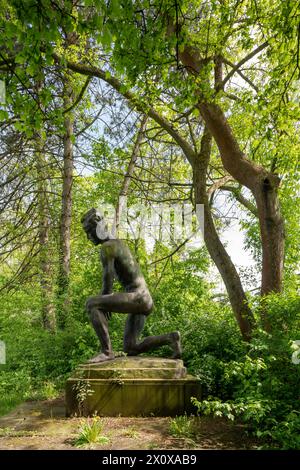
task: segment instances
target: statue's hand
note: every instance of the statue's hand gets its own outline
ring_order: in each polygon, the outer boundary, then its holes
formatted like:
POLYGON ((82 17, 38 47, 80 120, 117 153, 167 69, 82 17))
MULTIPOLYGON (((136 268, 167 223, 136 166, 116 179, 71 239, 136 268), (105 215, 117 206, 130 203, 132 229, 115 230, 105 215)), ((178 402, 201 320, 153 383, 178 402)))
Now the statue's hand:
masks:
POLYGON ((104 314, 108 322, 111 318, 112 314, 111 312, 110 312, 104 312, 104 314))

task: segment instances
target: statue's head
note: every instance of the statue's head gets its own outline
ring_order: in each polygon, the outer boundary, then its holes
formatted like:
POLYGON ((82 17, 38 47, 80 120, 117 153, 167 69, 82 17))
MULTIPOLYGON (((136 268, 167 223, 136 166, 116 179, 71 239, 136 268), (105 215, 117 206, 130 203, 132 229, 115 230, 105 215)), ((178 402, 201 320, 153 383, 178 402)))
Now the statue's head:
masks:
POLYGON ((102 213, 94 208, 92 208, 81 218, 81 222, 89 240, 96 245, 103 243, 113 237, 109 233, 107 224, 102 213))

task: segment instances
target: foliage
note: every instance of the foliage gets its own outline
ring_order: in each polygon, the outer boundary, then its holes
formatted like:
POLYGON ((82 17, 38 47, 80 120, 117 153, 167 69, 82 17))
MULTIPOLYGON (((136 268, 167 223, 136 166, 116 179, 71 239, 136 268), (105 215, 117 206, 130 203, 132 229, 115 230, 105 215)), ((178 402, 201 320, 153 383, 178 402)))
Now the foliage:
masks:
POLYGON ((221 388, 228 391, 227 399, 211 396, 206 400, 199 402, 195 399, 193 400, 200 414, 228 417, 231 421, 238 417, 248 424, 251 431, 260 439, 265 447, 278 447, 284 449, 299 449, 299 418, 300 410, 299 405, 300 371, 299 365, 292 362, 293 344, 294 339, 300 337, 299 306, 299 298, 274 295, 268 299, 270 310, 273 314, 273 318, 280 321, 272 335, 258 330, 251 344, 247 355, 237 360, 230 361, 225 365, 221 388), (284 334, 282 330, 282 320, 285 325, 284 334))
POLYGON ((88 445, 99 444, 107 444, 110 439, 102 434, 104 427, 104 423, 99 417, 95 416, 96 417, 89 418, 82 420, 80 427, 78 431, 78 435, 74 442, 74 446, 80 447, 88 445))
POLYGON ((130 438, 135 439, 137 439, 139 437, 139 433, 135 426, 130 426, 124 431, 123 435, 130 438))
POLYGON ((75 393, 76 399, 78 403, 80 412, 84 402, 88 397, 89 396, 93 394, 93 392, 88 381, 87 381, 80 380, 75 383, 73 387, 75 393))
POLYGON ((68 326, 64 331, 58 331, 55 335, 42 327, 39 315, 39 303, 34 304, 35 296, 34 292, 29 293, 19 292, 18 294, 10 295, 6 298, 3 297, 2 309, 0 317, 1 339, 6 345, 6 357, 7 361, 5 365, 0 366, 0 382, 1 400, 6 411, 8 407, 5 402, 13 404, 24 399, 35 398, 49 399, 55 397, 61 391, 68 373, 80 362, 91 355, 95 349, 91 346, 96 343, 89 325, 82 325, 75 320, 69 321, 68 326))
POLYGON ((178 416, 170 420, 169 427, 169 432, 173 437, 180 438, 192 439, 193 438, 195 433, 194 426, 194 419, 193 417, 189 417, 186 415, 181 415, 183 416, 178 416))

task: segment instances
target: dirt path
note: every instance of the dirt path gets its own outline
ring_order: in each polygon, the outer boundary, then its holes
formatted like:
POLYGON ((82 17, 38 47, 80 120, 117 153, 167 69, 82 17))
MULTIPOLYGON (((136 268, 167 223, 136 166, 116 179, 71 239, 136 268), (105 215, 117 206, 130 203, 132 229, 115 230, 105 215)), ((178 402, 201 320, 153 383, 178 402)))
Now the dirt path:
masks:
MULTIPOLYGON (((256 443, 246 435, 243 425, 233 424, 222 419, 202 418, 196 423, 194 439, 175 438, 170 435, 169 430, 170 418, 133 418, 117 417, 115 418, 103 418, 104 426, 103 434, 109 439, 107 443, 102 445, 98 444, 93 446, 94 449, 116 449, 120 450, 127 449, 215 449, 256 449, 256 443)), ((74 444, 79 428, 85 418, 65 418, 64 402, 62 398, 50 401, 32 402, 25 402, 7 415, 0 418, 0 450, 9 449, 56 449, 63 450, 78 449, 74 444)))

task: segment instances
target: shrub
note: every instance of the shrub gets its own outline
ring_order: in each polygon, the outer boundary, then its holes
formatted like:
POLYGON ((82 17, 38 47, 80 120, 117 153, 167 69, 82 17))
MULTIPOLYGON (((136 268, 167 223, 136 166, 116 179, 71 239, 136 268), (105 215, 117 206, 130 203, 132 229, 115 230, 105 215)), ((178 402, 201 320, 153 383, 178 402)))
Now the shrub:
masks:
POLYGON ((169 426, 169 433, 174 437, 181 438, 185 438, 189 439, 193 438, 194 434, 194 418, 190 417, 186 415, 181 415, 183 416, 178 416, 173 419, 171 419, 169 426))
POLYGON ((98 417, 94 417, 92 418, 88 418, 82 421, 79 429, 77 438, 75 440, 74 445, 78 447, 94 444, 105 444, 109 442, 109 438, 102 434, 104 425, 103 421, 98 417))
POLYGON ((300 417, 299 393, 300 387, 300 365, 292 362, 292 355, 295 345, 294 341, 300 338, 300 324, 299 320, 300 304, 299 298, 282 295, 273 295, 265 299, 269 309, 273 325, 272 335, 261 330, 257 330, 245 356, 225 363, 220 385, 222 390, 227 390, 228 394, 226 400, 221 396, 214 395, 201 402, 192 399, 200 414, 209 414, 215 416, 224 416, 232 420, 238 418, 247 423, 251 432, 262 441, 263 447, 274 447, 284 449, 299 449, 300 417))

